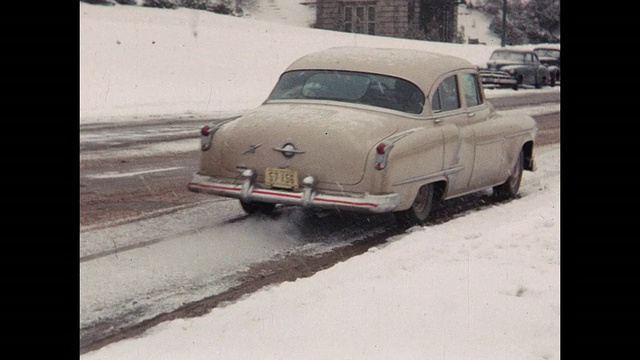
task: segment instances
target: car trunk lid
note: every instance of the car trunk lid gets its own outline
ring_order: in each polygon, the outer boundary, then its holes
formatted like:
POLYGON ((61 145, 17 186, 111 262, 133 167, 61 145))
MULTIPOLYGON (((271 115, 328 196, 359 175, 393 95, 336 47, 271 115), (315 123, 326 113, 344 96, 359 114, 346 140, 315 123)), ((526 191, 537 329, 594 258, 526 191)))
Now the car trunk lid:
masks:
POLYGON ((365 168, 374 164, 366 164, 367 156, 380 141, 397 131, 398 126, 389 115, 375 111, 325 105, 279 103, 266 104, 235 121, 224 126, 219 132, 223 141, 223 163, 226 170, 231 171, 246 168, 255 170, 258 175, 258 181, 263 181, 266 167, 295 170, 301 180, 305 177, 311 175, 319 182, 349 185, 356 184, 362 180, 365 168))

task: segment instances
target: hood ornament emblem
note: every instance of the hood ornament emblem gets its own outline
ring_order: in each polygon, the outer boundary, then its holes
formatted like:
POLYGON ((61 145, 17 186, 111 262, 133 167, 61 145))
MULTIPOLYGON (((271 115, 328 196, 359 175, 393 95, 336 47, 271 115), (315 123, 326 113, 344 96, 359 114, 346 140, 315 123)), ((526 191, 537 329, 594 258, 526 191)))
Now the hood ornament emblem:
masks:
POLYGON ((257 148, 258 148, 263 144, 255 144, 257 145, 250 144, 248 150, 242 153, 243 155, 248 154, 255 154, 257 148))
POLYGON ((286 158, 290 158, 297 154, 301 154, 305 153, 305 151, 299 150, 291 143, 287 143, 280 148, 274 148, 273 150, 281 152, 286 158))

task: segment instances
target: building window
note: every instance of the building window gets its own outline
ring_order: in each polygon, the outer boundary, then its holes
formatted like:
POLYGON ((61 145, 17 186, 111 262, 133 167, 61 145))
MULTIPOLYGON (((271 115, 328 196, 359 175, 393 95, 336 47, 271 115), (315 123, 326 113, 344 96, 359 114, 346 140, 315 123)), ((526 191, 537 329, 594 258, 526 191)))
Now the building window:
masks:
POLYGON ((415 4, 413 0, 412 0, 408 2, 408 23, 411 24, 414 22, 415 16, 415 4))
POLYGON ((362 33, 371 35, 375 35, 375 18, 376 14, 375 9, 375 5, 357 4, 343 5, 343 32, 362 33))

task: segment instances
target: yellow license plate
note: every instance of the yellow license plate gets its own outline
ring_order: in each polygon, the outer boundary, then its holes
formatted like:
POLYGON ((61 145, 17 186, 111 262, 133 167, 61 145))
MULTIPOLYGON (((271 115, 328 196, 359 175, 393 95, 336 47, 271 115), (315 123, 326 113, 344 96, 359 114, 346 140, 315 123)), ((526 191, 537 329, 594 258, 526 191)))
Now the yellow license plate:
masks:
POLYGON ((293 189, 298 187, 298 175, 296 171, 288 169, 272 168, 266 168, 265 173, 265 184, 272 187, 277 188, 293 189))

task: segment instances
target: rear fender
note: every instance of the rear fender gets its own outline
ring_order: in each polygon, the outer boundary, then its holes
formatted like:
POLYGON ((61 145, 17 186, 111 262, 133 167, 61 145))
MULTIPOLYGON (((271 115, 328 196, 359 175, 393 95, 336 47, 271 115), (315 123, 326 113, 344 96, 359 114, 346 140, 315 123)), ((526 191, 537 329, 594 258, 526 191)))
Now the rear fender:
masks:
POLYGON ((442 132, 438 128, 426 127, 420 127, 397 135, 392 139, 385 140, 394 143, 388 154, 385 168, 377 171, 383 172, 382 181, 382 186, 385 192, 394 192, 399 194, 401 199, 397 210, 406 210, 411 206, 420 187, 425 184, 444 179, 442 172, 443 166, 444 149, 442 132))
POLYGON ((233 118, 225 119, 211 123, 205 126, 208 128, 206 136, 201 129, 200 149, 201 149, 199 164, 199 173, 205 175, 211 176, 232 177, 232 178, 236 177, 240 178, 240 173, 225 171, 222 161, 222 151, 223 143, 216 134, 220 131, 224 124, 228 123, 238 118, 237 116, 233 118))

